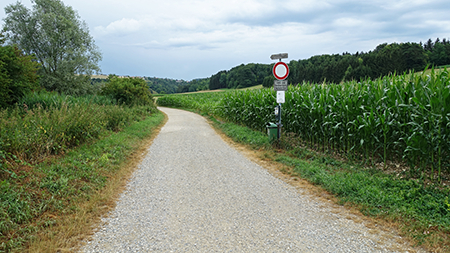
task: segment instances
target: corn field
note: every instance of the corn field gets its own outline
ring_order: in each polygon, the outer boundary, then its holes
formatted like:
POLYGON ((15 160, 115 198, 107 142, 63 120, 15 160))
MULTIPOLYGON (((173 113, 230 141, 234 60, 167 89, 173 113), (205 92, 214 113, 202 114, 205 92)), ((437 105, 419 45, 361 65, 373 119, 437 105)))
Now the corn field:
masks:
POLYGON ((223 95, 225 92, 209 92, 205 93, 180 94, 174 95, 168 95, 158 98, 157 103, 160 106, 165 106, 183 108, 187 108, 197 110, 213 115, 219 103, 223 99, 223 95))
MULTIPOLYGON (((385 167, 388 160, 403 161, 410 169, 410 173, 415 174, 428 170, 432 176, 432 180, 440 180, 443 172, 450 172, 450 75, 448 70, 426 74, 413 74, 395 75, 376 80, 354 81, 341 84, 313 84, 305 83, 295 86, 290 86, 286 94, 286 103, 282 104, 282 114, 283 132, 294 132, 310 145, 318 146, 325 150, 333 150, 346 154, 353 154, 367 161, 375 158, 381 160, 385 167)), ((260 90, 246 90, 227 92, 215 95, 222 98, 205 99, 203 106, 208 112, 227 120, 259 130, 264 130, 267 122, 274 121, 274 108, 276 104, 276 95, 272 88, 260 90)), ((182 99, 190 99, 189 94, 182 99)))

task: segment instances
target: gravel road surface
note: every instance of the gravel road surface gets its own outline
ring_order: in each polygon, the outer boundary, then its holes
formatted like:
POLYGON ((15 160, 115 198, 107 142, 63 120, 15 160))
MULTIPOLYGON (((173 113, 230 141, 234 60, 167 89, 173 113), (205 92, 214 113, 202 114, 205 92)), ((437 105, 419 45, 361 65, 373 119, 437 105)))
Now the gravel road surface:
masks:
POLYGON ((102 220, 106 223, 98 229, 92 239, 80 251, 85 252, 399 252, 407 252, 407 247, 398 243, 398 236, 367 227, 362 223, 355 222, 340 212, 336 213, 330 204, 321 202, 274 177, 262 167, 250 161, 240 153, 226 144, 215 132, 202 117, 196 114, 176 109, 160 108, 170 118, 150 147, 147 156, 141 164, 118 201, 116 208, 102 220))

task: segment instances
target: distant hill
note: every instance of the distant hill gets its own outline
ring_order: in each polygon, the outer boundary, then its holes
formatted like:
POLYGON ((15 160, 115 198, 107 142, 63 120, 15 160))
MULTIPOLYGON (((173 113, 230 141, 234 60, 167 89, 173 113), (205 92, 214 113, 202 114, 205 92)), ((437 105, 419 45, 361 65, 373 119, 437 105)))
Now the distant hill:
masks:
POLYGON ((147 77, 145 77, 146 82, 149 84, 150 89, 159 94, 163 93, 168 94, 178 93, 179 87, 181 87, 189 84, 189 82, 182 80, 171 79, 167 78, 147 77))

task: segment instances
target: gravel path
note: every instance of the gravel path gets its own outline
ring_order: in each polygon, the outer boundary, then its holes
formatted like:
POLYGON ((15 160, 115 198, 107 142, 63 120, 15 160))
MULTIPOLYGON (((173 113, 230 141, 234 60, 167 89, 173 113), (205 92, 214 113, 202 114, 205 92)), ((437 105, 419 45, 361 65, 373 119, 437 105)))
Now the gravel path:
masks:
POLYGON ((121 196, 114 211, 104 219, 105 225, 99 228, 93 237, 81 250, 85 252, 279 252, 379 252, 406 251, 405 246, 396 243, 396 236, 367 228, 364 224, 355 222, 339 213, 333 213, 330 204, 320 203, 312 197, 298 191, 293 187, 274 177, 264 169, 250 161, 223 141, 200 115, 175 109, 159 108, 169 116, 169 120, 151 146, 147 155, 129 183, 126 190, 121 196))

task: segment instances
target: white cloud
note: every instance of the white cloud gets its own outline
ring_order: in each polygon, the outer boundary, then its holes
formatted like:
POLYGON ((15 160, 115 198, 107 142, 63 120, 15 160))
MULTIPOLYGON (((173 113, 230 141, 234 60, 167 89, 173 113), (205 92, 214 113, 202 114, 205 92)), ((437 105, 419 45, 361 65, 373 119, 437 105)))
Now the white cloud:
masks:
POLYGON ((339 27, 360 27, 365 24, 364 23, 362 20, 353 18, 339 18, 333 21, 334 26, 339 27))
POLYGON ((121 20, 118 20, 111 23, 105 27, 101 26, 99 26, 95 28, 95 32, 96 32, 102 35, 111 34, 124 35, 138 31, 139 31, 142 25, 140 21, 133 19, 122 18, 121 20))

